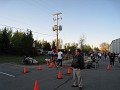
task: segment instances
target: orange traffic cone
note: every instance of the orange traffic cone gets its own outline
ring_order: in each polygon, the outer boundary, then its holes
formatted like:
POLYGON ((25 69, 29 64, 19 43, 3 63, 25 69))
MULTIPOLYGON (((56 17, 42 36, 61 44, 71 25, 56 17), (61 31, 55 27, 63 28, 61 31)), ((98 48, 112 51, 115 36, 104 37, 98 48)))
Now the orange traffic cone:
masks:
POLYGON ((37 68, 38 70, 42 70, 42 66, 40 64, 37 68))
POLYGON ((110 70, 110 64, 107 65, 107 70, 110 70))
POLYGON ((35 81, 34 90, 38 90, 38 80, 35 81))
POLYGON ((26 74, 27 70, 26 71, 26 67, 24 67, 23 73, 26 74))
POLYGON ((49 66, 50 69, 53 65, 52 61, 49 66))
POLYGON ((60 71, 59 69, 57 79, 62 79, 62 75, 60 71))
POLYGON ((56 63, 52 62, 52 66, 56 65, 54 64, 56 63))
POLYGON ((70 74, 70 67, 68 67, 68 71, 67 74, 70 74))

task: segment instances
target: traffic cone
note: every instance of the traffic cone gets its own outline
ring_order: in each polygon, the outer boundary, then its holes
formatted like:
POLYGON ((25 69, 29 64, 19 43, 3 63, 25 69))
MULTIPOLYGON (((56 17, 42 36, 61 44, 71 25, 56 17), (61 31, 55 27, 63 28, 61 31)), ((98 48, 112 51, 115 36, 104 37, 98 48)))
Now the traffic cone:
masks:
POLYGON ((56 63, 52 62, 52 66, 56 65, 54 64, 56 63))
POLYGON ((110 64, 107 65, 107 70, 110 70, 110 64))
POLYGON ((52 61, 49 65, 49 67, 50 69, 53 65, 52 61))
POLYGON ((38 70, 42 70, 42 66, 40 64, 37 68, 38 70))
POLYGON ((67 74, 70 74, 70 67, 68 67, 68 71, 67 74))
POLYGON ((38 80, 35 81, 34 90, 38 90, 38 80))
POLYGON ((59 69, 57 79, 62 79, 62 75, 60 71, 59 69))
POLYGON ((23 73, 26 74, 27 70, 26 71, 26 67, 24 67, 23 73))

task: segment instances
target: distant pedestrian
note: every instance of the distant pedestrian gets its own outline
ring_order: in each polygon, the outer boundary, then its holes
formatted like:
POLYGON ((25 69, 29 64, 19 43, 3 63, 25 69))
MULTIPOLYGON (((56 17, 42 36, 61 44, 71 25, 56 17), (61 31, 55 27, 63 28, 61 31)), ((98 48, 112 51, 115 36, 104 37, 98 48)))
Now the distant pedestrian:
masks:
POLYGON ((99 52, 98 55, 99 59, 101 59, 102 54, 99 52))
POLYGON ((106 61, 107 55, 106 51, 104 54, 105 59, 106 61))
POLYGON ((55 62, 55 50, 52 50, 51 55, 50 63, 51 62, 55 62))
POLYGON ((65 57, 67 58, 65 59, 69 59, 69 53, 66 53, 65 57))
POLYGON ((113 51, 113 60, 112 58, 113 65, 114 67, 114 64, 116 55, 113 51))
POLYGON ((91 60, 93 59, 93 53, 90 54, 91 60))
POLYGON ((120 64, 120 52, 118 55, 118 60, 120 64))
POLYGON ((74 80, 72 87, 78 87, 82 88, 83 87, 82 78, 81 73, 82 75, 82 69, 84 69, 84 59, 82 53, 80 49, 77 49, 75 52, 75 57, 74 55, 73 60, 71 66, 72 68, 73 66, 73 82, 74 80))
POLYGON ((62 62, 63 52, 59 50, 58 55, 58 59, 57 68, 59 65, 59 63, 62 68, 62 62))
POLYGON ((109 55, 110 59, 110 65, 113 66, 114 66, 115 57, 115 53, 114 52, 109 55))

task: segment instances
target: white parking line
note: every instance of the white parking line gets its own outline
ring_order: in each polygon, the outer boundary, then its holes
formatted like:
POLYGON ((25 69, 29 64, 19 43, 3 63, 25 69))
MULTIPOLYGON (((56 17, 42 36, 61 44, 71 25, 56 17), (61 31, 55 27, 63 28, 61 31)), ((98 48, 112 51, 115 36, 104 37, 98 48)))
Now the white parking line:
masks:
POLYGON ((7 73, 1 72, 0 73, 11 77, 15 77, 15 76, 7 73))

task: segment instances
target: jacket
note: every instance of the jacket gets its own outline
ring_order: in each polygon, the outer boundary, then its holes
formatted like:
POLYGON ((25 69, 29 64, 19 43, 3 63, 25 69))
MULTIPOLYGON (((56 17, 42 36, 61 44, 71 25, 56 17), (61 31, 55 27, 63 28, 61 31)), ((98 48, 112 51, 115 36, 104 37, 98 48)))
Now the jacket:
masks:
POLYGON ((71 66, 72 67, 80 69, 84 69, 85 68, 84 65, 84 59, 82 55, 80 54, 76 56, 73 56, 73 60, 71 66))

